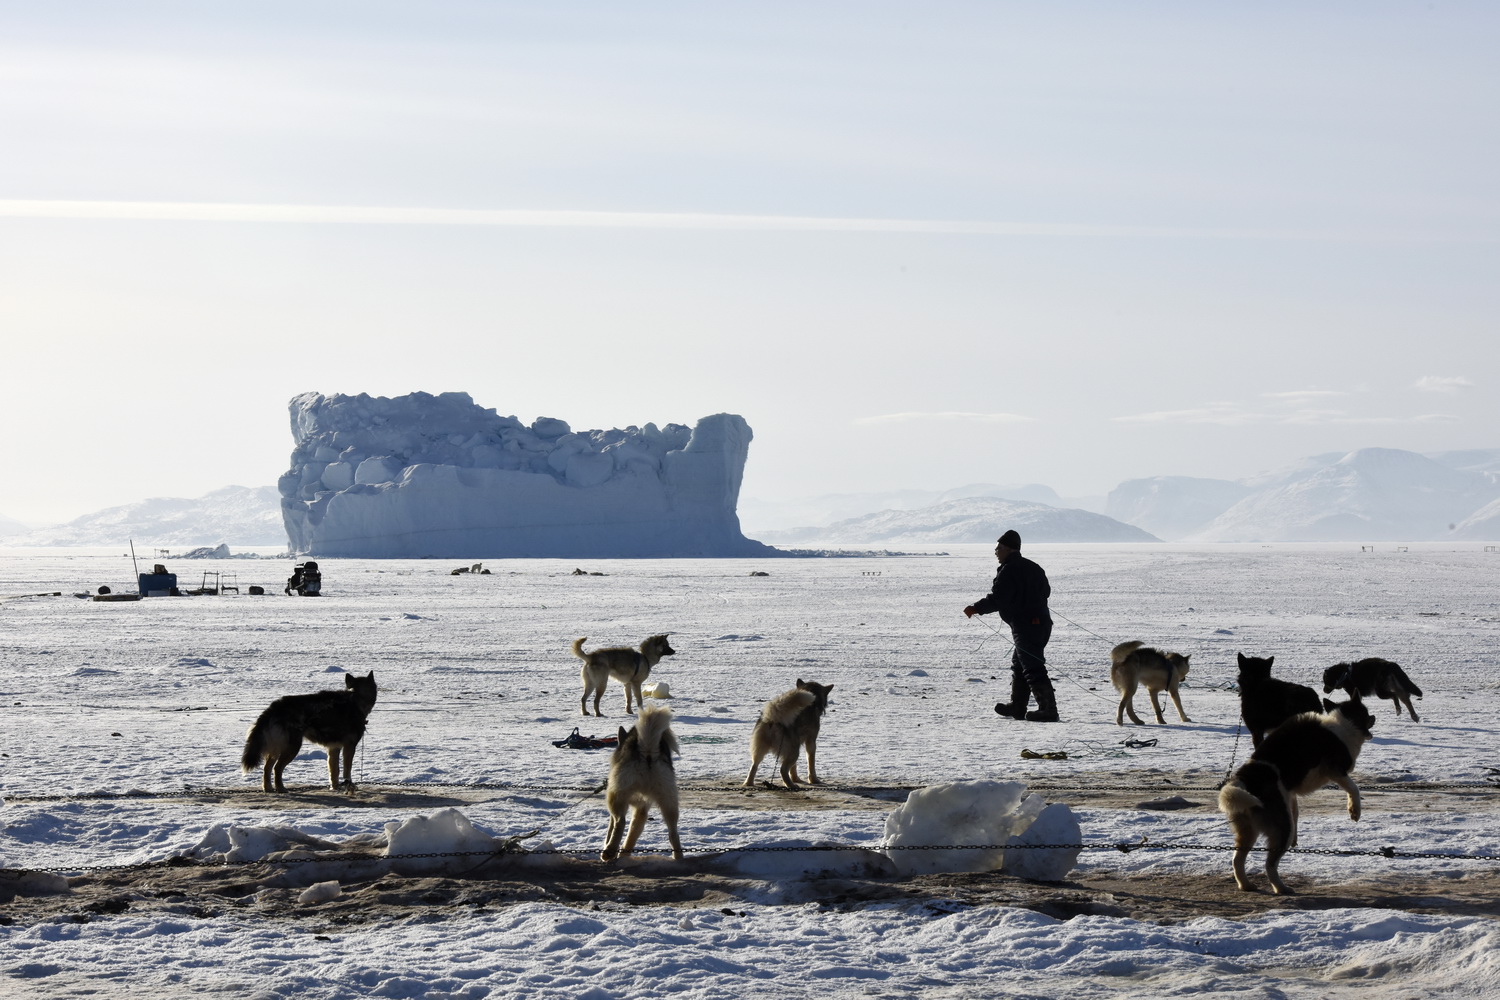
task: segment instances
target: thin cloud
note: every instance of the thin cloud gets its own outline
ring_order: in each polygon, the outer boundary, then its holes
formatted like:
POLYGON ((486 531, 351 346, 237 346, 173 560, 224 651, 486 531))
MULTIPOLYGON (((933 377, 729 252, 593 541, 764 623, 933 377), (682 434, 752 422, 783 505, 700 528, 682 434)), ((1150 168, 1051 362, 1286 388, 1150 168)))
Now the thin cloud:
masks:
POLYGON ((1150 412, 1111 418, 1116 422, 1156 424, 1205 424, 1238 425, 1266 422, 1267 416, 1247 411, 1233 404, 1215 404, 1201 408, 1150 412))
POLYGON ((1305 241, 1473 241, 1461 236, 1370 231, 1163 227, 985 221, 692 213, 553 210, 504 210, 451 208, 126 201, 0 199, 0 217, 128 221, 239 222, 310 224, 349 224, 745 231, 819 232, 1065 237, 1111 237, 1305 241))
POLYGON ((912 411, 855 418, 854 425, 872 425, 929 421, 950 421, 997 424, 1033 422, 1036 418, 1017 414, 950 411, 920 412, 912 411))
POLYGON ((1460 417, 1451 414, 1435 413, 1406 416, 1356 416, 1344 410, 1307 408, 1270 412, 1246 409, 1235 404, 1218 404, 1200 408, 1155 412, 1113 417, 1113 421, 1120 423, 1159 424, 1205 424, 1229 426, 1268 425, 1402 425, 1452 423, 1460 421, 1460 417))
POLYGON ((1453 393, 1474 387, 1474 383, 1465 377, 1445 377, 1428 375, 1421 377, 1414 384, 1415 388, 1421 391, 1444 393, 1453 393))
POLYGON ((1299 390, 1261 393, 1262 397, 1266 398, 1290 401, 1336 397, 1341 397, 1349 395, 1348 391, 1332 390, 1321 390, 1310 389, 1306 390, 1299 390))

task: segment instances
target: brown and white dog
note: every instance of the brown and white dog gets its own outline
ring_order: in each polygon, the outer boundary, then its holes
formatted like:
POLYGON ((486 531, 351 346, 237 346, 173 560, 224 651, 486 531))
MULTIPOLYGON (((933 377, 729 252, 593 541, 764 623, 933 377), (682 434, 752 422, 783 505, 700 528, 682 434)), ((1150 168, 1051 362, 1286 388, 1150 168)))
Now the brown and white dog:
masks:
POLYGON ((1337 704, 1324 700, 1325 712, 1300 714, 1276 727, 1220 791, 1219 806, 1226 816, 1234 836, 1233 876, 1241 891, 1255 890, 1245 873, 1245 860, 1260 836, 1267 837, 1266 874, 1275 894, 1292 894, 1279 877, 1279 861, 1297 843, 1298 797, 1308 795, 1332 781, 1346 791, 1350 818, 1357 821, 1361 814, 1360 794, 1350 775, 1363 743, 1370 740, 1374 719, 1358 699, 1337 704))
POLYGON ((1117 712, 1117 725, 1123 725, 1123 716, 1127 713, 1134 724, 1144 725, 1133 708, 1133 697, 1139 685, 1146 686, 1158 724, 1165 724, 1162 708, 1157 695, 1164 690, 1169 694, 1182 722, 1190 722, 1183 709, 1179 694, 1179 684, 1189 671, 1189 655, 1172 652, 1162 652, 1144 645, 1142 641, 1130 641, 1117 645, 1111 652, 1111 678, 1113 685, 1122 695, 1117 712))
POLYGON ((652 669, 663 657, 676 654, 668 642, 666 634, 652 636, 643 641, 638 649, 623 647, 600 648, 588 653, 582 649, 587 637, 581 637, 572 643, 573 654, 584 661, 581 671, 583 694, 580 700, 582 714, 588 715, 587 699, 592 695, 594 700, 594 716, 601 716, 600 703, 610 677, 619 680, 625 687, 627 715, 632 712, 632 696, 637 710, 643 705, 641 685, 649 676, 652 669))
POLYGON ((752 766, 743 784, 747 787, 753 786, 758 769, 767 753, 773 753, 780 762, 782 779, 787 788, 798 789, 797 763, 800 751, 806 748, 809 784, 821 784, 815 769, 816 743, 832 686, 799 679, 795 688, 775 697, 766 703, 752 732, 751 747, 752 766))
POLYGON ((628 730, 620 726, 618 744, 612 755, 606 797, 610 820, 606 842, 600 856, 605 861, 632 854, 653 803, 659 809, 666 827, 675 860, 682 860, 682 851, 678 830, 678 792, 672 755, 680 749, 670 725, 672 714, 666 706, 652 705, 641 709, 635 726, 628 730), (634 808, 628 835, 621 848, 621 838, 625 831, 625 814, 634 808))

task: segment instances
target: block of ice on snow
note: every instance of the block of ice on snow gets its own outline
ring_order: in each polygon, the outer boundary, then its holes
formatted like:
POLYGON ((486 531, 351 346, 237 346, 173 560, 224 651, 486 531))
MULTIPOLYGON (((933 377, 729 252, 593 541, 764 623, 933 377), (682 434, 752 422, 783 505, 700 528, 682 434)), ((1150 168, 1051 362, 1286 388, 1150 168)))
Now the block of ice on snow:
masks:
POLYGON ((484 860, 478 854, 502 852, 507 847, 505 842, 477 830, 465 815, 455 808, 447 808, 428 816, 413 816, 402 821, 386 823, 387 857, 395 858, 395 869, 403 874, 430 873, 454 868, 457 861, 463 868, 472 868, 484 860), (396 857, 401 855, 471 853, 477 854, 472 858, 422 858, 396 857))
POLYGON ((1011 837, 1002 870, 1018 877, 1040 881, 1062 881, 1075 865, 1081 848, 1057 845, 1081 845, 1081 828, 1073 811, 1066 804, 1054 803, 1046 806, 1023 832, 1011 837))
POLYGON ((774 551, 743 536, 735 510, 752 432, 742 417, 726 413, 703 418, 692 428, 676 424, 574 432, 564 420, 543 417, 528 425, 475 404, 467 393, 416 393, 395 398, 305 393, 290 401, 294 446, 289 470, 279 482, 290 550, 298 555, 362 557, 640 557, 768 555, 774 551))
POLYGON ((1028 844, 1053 845, 1079 844, 1079 826, 1067 805, 1048 806, 1038 794, 1028 792, 1025 783, 981 780, 931 786, 910 792, 907 801, 887 815, 884 846, 897 868, 905 874, 1004 870, 1023 877, 1049 881, 1061 880, 1074 865, 1079 850, 1067 848, 1042 849, 1022 847, 1028 844), (905 849, 954 846, 954 850, 905 849))

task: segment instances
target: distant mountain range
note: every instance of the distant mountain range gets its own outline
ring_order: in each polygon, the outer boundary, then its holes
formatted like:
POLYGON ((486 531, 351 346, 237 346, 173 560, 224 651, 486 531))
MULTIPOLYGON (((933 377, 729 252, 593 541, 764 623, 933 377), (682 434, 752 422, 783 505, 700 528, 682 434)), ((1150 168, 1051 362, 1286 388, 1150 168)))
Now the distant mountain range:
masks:
POLYGON ((1009 527, 1018 531, 1025 542, 1086 542, 1159 541, 1142 529, 1099 514, 1075 508, 1058 508, 1039 503, 985 496, 956 499, 914 510, 887 510, 835 522, 830 525, 761 533, 761 540, 773 544, 794 544, 806 542, 850 544, 876 544, 880 543, 927 544, 991 543, 1009 527))
POLYGON ((1189 541, 1415 541, 1500 539, 1500 448, 1423 454, 1393 449, 1370 448, 1352 452, 1309 456, 1287 468, 1237 481, 1171 476, 1126 481, 1105 497, 1100 518, 1088 497, 1065 501, 1044 485, 1009 487, 980 484, 940 493, 839 494, 780 505, 742 504, 742 521, 768 521, 799 511, 839 510, 841 515, 791 528, 760 529, 747 523, 747 532, 771 544, 989 541, 1006 527, 1015 527, 1027 540, 1072 541, 1184 540, 1189 541), (1020 506, 997 506, 995 499, 1020 506))
POLYGON ((4 536, 6 546, 92 546, 121 544, 132 538, 138 546, 209 546, 227 542, 239 545, 287 545, 287 535, 282 521, 279 490, 272 486, 249 488, 229 485, 198 498, 153 498, 95 512, 61 525, 4 536))
MULTIPOLYGON (((1171 476, 1126 481, 1104 498, 1063 498, 1045 485, 972 484, 948 490, 829 495, 776 503, 746 499, 739 510, 747 534, 773 545, 955 544, 993 541, 1005 528, 1016 528, 1027 542, 1176 541, 1500 541, 1500 448, 1423 454, 1393 449, 1373 448, 1308 457, 1285 469, 1235 481, 1171 476)), ((229 486, 195 499, 157 498, 100 511, 59 526, 33 530, 0 516, 0 535, 9 546, 112 546, 132 537, 139 546, 286 545, 278 489, 229 486)))
POLYGON ((737 512, 744 530, 758 538, 808 526, 826 525, 880 511, 913 511, 960 499, 988 497, 1031 502, 1058 508, 1072 507, 1102 513, 1105 500, 1104 496, 1063 498, 1050 487, 1038 484, 1003 485, 977 483, 944 490, 908 490, 862 493, 830 494, 784 501, 767 501, 741 496, 737 512))
POLYGON ((1376 541, 1487 540, 1500 535, 1500 449, 1423 455, 1403 450, 1372 448, 1310 457, 1290 469, 1237 482, 1166 476, 1123 483, 1107 498, 1105 512, 1112 517, 1141 526, 1166 539, 1202 541, 1376 541))

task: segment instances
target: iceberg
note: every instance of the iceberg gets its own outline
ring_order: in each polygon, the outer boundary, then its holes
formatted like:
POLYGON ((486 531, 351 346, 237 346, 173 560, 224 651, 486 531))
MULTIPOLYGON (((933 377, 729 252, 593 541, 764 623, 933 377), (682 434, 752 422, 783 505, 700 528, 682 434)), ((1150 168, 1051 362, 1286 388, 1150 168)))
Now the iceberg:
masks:
POLYGON ((564 420, 545 416, 529 424, 475 404, 467 392, 415 393, 399 397, 306 393, 290 400, 290 421, 295 444, 289 470, 278 482, 290 553, 313 557, 462 558, 745 557, 779 554, 741 534, 736 507, 752 431, 742 416, 724 413, 701 418, 694 427, 676 424, 574 432, 564 420))

